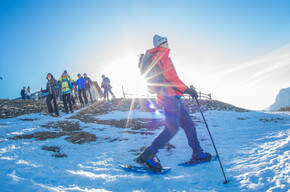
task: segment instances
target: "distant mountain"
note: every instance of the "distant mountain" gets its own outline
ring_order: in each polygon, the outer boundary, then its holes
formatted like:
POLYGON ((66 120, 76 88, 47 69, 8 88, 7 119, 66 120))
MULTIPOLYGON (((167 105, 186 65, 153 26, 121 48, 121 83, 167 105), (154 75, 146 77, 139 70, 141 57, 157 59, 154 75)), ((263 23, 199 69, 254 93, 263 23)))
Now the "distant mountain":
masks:
POLYGON ((270 106, 270 110, 273 111, 278 110, 282 108, 289 107, 290 105, 290 87, 283 89, 281 89, 276 97, 275 102, 275 103, 270 106))

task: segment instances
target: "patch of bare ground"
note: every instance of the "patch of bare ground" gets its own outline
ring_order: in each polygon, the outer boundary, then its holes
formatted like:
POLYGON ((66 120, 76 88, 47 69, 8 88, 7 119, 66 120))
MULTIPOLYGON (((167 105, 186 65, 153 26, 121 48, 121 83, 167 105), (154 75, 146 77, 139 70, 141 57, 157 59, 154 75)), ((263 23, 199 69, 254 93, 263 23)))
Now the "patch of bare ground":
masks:
POLYGON ((74 144, 82 144, 86 142, 92 142, 96 141, 97 138, 95 134, 93 134, 86 132, 73 132, 69 134, 68 133, 68 137, 64 138, 68 141, 74 144))
POLYGON ((61 153, 56 153, 52 155, 55 156, 53 157, 60 158, 67 157, 67 154, 61 153))
POLYGON ((276 118, 270 117, 272 118, 260 118, 259 120, 263 122, 273 122, 278 123, 278 121, 282 121, 285 119, 281 118, 276 118))
POLYGON ((54 146, 42 146, 42 150, 56 152, 60 152, 61 148, 62 147, 54 146))
POLYGON ((11 118, 26 114, 35 113, 39 113, 46 109, 46 102, 43 100, 38 101, 30 100, 16 100, 0 99, 0 118, 3 119, 11 118))
MULTIPOLYGON (((119 128, 128 129, 124 132, 134 134, 154 134, 151 131, 159 128, 164 125, 163 120, 159 119, 147 119, 139 118, 127 120, 128 119, 115 120, 117 119, 105 120, 101 120, 96 117, 99 115, 112 113, 110 112, 115 111, 124 111, 135 110, 137 109, 143 111, 148 111, 146 105, 147 99, 113 99, 115 100, 99 102, 93 105, 70 117, 70 119, 77 119, 85 123, 93 123, 101 125, 106 125, 113 126, 119 128)), ((101 128, 99 130, 103 132, 104 128, 101 128)))
MULTIPOLYGON (((77 114, 74 115, 69 118, 74 119, 78 119, 84 122, 88 122, 92 123, 94 119, 93 117, 97 115, 108 114, 112 112, 113 111, 127 111, 132 110, 149 111, 149 110, 146 105, 148 101, 148 100, 144 98, 141 98, 137 99, 115 99, 110 101, 100 102, 94 104, 83 110, 77 114)), ((202 110, 205 111, 212 110, 227 111, 246 112, 250 111, 245 109, 236 107, 230 104, 225 103, 215 100, 199 100, 200 105, 202 110)), ((195 101, 190 99, 182 99, 182 101, 189 111, 190 113, 194 113, 199 112, 198 106, 197 105, 195 101)), ((154 99, 150 99, 150 100, 154 105, 158 107, 154 99)))
POLYGON ((70 132, 82 130, 80 127, 79 123, 75 121, 59 121, 55 122, 51 122, 40 126, 42 127, 50 129, 52 128, 57 129, 63 132, 70 132))
POLYGON ((67 157, 67 154, 62 153, 60 152, 61 148, 62 147, 54 146, 44 146, 43 145, 42 150, 54 152, 52 156, 59 158, 67 157))
POLYGON ((64 133, 62 132, 52 132, 44 131, 42 132, 36 132, 32 134, 28 134, 18 135, 11 137, 10 139, 14 140, 29 139, 35 138, 37 140, 43 141, 43 140, 59 138, 59 137, 64 136, 64 133))
MULTIPOLYGON (((16 117, 22 115, 34 113, 40 113, 46 111, 47 111, 47 106, 46 101, 45 99, 37 100, 14 100, 4 99, 0 99, 0 119, 6 119, 16 117)), ((61 101, 57 101, 58 103, 59 110, 64 111, 63 102, 61 101)))
POLYGON ((34 138, 37 140, 42 140, 53 139, 58 138, 62 136, 66 136, 65 139, 70 142, 74 144, 82 144, 86 142, 92 142, 96 141, 97 138, 95 134, 90 133, 82 131, 78 122, 70 121, 61 121, 57 122, 51 122, 47 124, 42 125, 40 126, 46 128, 50 129, 54 129, 54 131, 50 131, 36 132, 32 134, 30 134, 16 135, 16 136, 9 138, 13 140, 26 139, 30 139, 34 138))
MULTIPOLYGON (((137 134, 153 134, 151 131, 159 128, 164 126, 164 119, 146 119, 141 117, 134 119, 129 120, 125 119, 118 120, 114 119, 106 120, 97 119, 98 115, 108 114, 114 111, 127 111, 132 110, 147 111, 151 111, 147 107, 148 100, 145 98, 139 98, 137 99, 116 99, 109 101, 104 101, 96 103, 93 105, 88 107, 77 114, 70 117, 70 119, 77 119, 85 123, 95 123, 101 125, 106 125, 113 126, 119 128, 127 128, 126 133, 137 134)), ((202 111, 215 110, 232 111, 243 112, 247 112, 248 110, 236 107, 232 105, 218 101, 214 100, 200 100, 199 99, 202 111)), ((182 101, 189 111, 190 113, 194 113, 199 112, 199 108, 194 100, 186 99, 182 99, 182 101)), ((195 122, 201 122, 201 120, 193 116, 195 122)), ((150 99, 153 104, 157 106, 154 99, 150 99)), ((101 131, 105 129, 99 129, 101 131)))
MULTIPOLYGON (((249 110, 237 107, 230 104, 226 103, 216 100, 199 100, 200 106, 203 112, 204 111, 209 111, 213 110, 222 111, 227 111, 244 112, 249 112, 249 110)), ((183 99, 182 101, 183 103, 189 111, 190 113, 194 113, 199 112, 199 109, 197 104, 196 101, 195 101, 191 99, 183 99)))
POLYGON ((39 119, 35 119, 23 118, 25 119, 21 119, 19 120, 26 121, 35 121, 39 119))

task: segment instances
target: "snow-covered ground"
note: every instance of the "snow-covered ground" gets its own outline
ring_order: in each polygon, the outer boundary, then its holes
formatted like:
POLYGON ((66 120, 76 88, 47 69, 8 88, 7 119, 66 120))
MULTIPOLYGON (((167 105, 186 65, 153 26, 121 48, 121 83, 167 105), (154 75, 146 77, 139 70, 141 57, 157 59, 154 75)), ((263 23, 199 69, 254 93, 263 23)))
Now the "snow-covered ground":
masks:
MULTIPOLYGON (((145 127, 140 129, 122 128, 111 125, 82 122, 76 119, 65 119, 68 117, 55 118, 38 114, 30 114, 8 119, 0 119, 0 191, 117 191, 228 191, 290 191, 290 144, 290 115, 286 113, 241 112, 227 111, 206 111, 204 115, 208 123, 227 175, 231 182, 225 185, 218 161, 202 164, 192 167, 181 167, 176 165, 190 158, 191 152, 182 128, 178 133, 169 143, 174 146, 160 150, 158 156, 164 166, 172 167, 171 171, 164 175, 155 175, 126 172, 119 168, 119 164, 133 164, 132 160, 142 147, 148 145, 163 127, 162 126, 155 130, 149 130, 145 127), (78 122, 83 131, 95 134, 97 138, 95 142, 86 142, 82 144, 74 144, 65 139, 66 136, 46 140, 26 139, 12 140, 8 138, 18 135, 29 134, 42 131, 55 131, 40 126, 54 121, 65 121, 78 122), (66 154, 66 157, 58 158, 53 156, 54 152, 43 150, 43 146, 56 146, 60 148, 60 152, 66 154)), ((93 118, 105 121, 110 120, 135 119, 142 122, 142 119, 162 120, 164 117, 162 112, 147 112, 134 110, 130 112, 126 111, 113 111, 108 114, 97 115, 93 118)), ((197 126, 198 137, 204 150, 214 154, 214 150, 199 112, 192 115, 197 126)))

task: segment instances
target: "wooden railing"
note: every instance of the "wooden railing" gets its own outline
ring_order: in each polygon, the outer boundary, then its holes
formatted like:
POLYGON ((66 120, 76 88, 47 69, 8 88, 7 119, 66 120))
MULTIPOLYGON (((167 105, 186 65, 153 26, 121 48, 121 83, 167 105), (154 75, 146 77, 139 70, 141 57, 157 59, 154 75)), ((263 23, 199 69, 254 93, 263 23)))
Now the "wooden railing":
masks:
MULTIPOLYGON (((48 94, 49 93, 43 93, 40 91, 36 91, 38 92, 31 93, 30 98, 32 100, 39 100, 46 97, 48 94)), ((19 97, 14 99, 12 100, 19 100, 23 98, 21 97, 19 97)))
MULTIPOLYGON (((150 94, 148 91, 147 94, 135 94, 129 89, 125 89, 123 85, 122 87, 123 96, 124 98, 131 97, 137 97, 152 98, 156 97, 156 94, 150 94)), ((209 93, 210 94, 202 93, 200 90, 198 93, 198 99, 206 99, 211 100, 212 98, 211 94, 209 93)), ((183 98, 186 99, 191 99, 191 96, 187 94, 185 94, 183 98)))
MULTIPOLYGON (((198 99, 205 99, 212 100, 211 94, 202 93, 200 90, 198 93, 197 91, 198 95, 198 99)), ((191 99, 191 96, 189 94, 185 94, 184 97, 186 99, 191 99)))
POLYGON ((124 98, 131 97, 132 97, 149 98, 147 97, 152 98, 156 97, 155 96, 155 94, 150 94, 149 92, 146 94, 139 94, 133 93, 133 91, 129 89, 125 89, 123 85, 122 87, 122 91, 123 95, 124 98))

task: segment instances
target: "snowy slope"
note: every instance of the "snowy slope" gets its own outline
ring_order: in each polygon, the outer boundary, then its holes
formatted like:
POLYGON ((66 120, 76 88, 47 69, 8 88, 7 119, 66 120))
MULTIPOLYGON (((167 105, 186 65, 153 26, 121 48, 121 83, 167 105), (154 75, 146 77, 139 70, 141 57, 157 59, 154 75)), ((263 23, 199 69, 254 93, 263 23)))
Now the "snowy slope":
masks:
MULTIPOLYGON (((204 113, 221 157, 227 175, 231 182, 227 185, 222 184, 223 178, 219 165, 217 161, 192 167, 181 167, 176 165, 190 158, 190 152, 184 132, 180 129, 178 133, 170 142, 171 146, 161 150, 158 156, 164 166, 172 166, 172 171, 165 175, 151 175, 125 172, 119 168, 118 164, 133 164, 132 160, 143 146, 148 145, 163 127, 162 122, 164 116, 162 112, 149 112, 135 109, 130 112, 122 108, 112 110, 97 114, 90 114, 91 121, 81 120, 70 115, 59 118, 54 118, 38 114, 30 114, 0 121, 0 191, 235 191, 290 191, 289 169, 290 155, 289 149, 290 115, 286 113, 243 112, 211 110, 204 113), (77 123, 82 131, 96 135, 95 141, 75 143, 67 139, 75 130, 71 132, 62 130, 57 127, 42 126, 58 122, 77 123), (56 138, 38 140, 34 138, 26 139, 14 137, 49 131, 63 134, 56 138), (54 146, 59 147, 59 153, 68 156, 61 158, 53 157, 57 152, 43 150, 44 146, 50 147, 54 146), (155 122, 156 127, 152 129, 145 128, 149 120, 155 122), (124 128, 117 124, 125 121, 128 126, 124 128)), ((202 146, 205 150, 214 154, 212 145, 199 113, 191 113, 197 127, 198 136, 202 146)))

